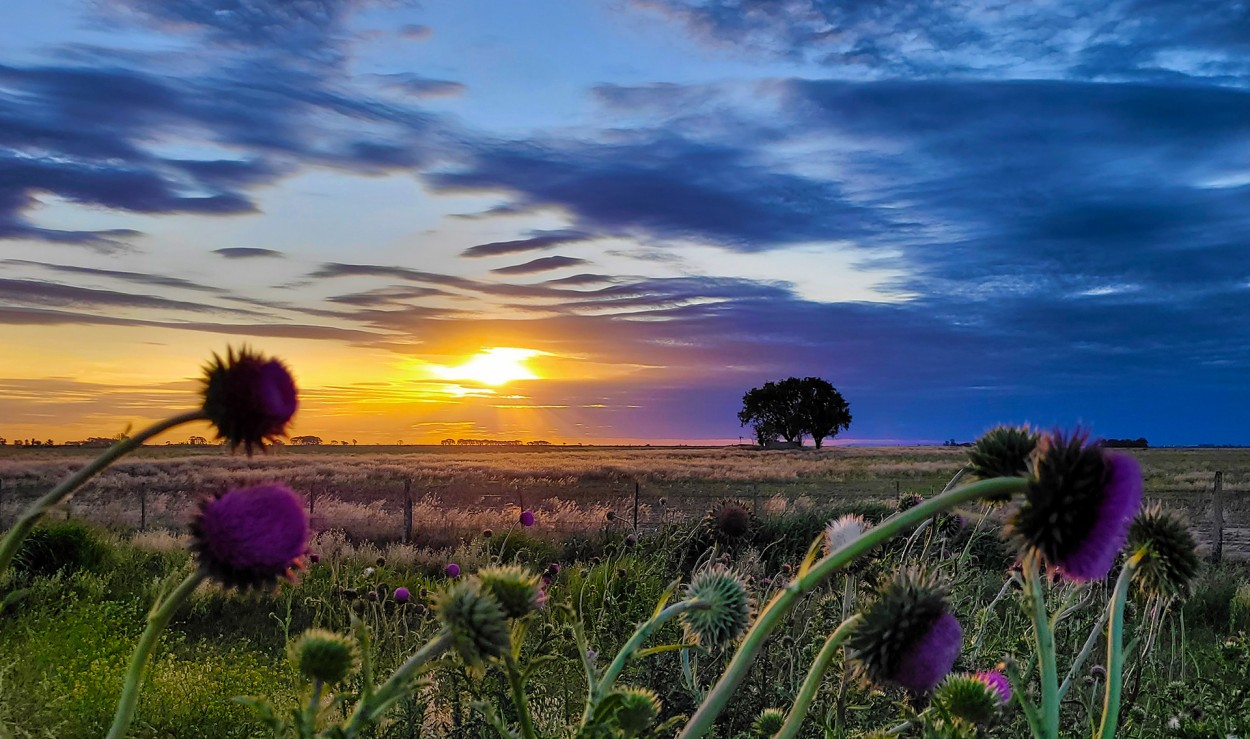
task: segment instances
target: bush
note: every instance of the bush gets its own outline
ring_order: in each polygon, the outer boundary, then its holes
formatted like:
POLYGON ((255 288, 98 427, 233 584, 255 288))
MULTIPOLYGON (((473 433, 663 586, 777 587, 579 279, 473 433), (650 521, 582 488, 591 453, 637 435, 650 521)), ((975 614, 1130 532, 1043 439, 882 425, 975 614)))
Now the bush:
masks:
POLYGON ((1229 604, 1230 618, 1230 631, 1250 633, 1250 582, 1239 586, 1229 604))
POLYGON ((111 551, 93 529, 82 523, 66 521, 53 524, 36 529, 27 537, 13 562, 13 569, 19 575, 30 577, 49 576, 62 571, 68 574, 104 563, 111 551))

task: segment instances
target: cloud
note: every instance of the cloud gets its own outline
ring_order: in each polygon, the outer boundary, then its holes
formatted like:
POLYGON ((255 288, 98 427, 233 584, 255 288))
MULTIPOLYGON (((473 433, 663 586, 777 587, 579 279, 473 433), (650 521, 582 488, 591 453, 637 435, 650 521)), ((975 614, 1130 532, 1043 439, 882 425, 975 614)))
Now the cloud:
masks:
POLYGON ((133 283, 213 293, 225 293, 222 289, 175 277, 125 271, 55 264, 19 259, 0 260, 0 264, 19 266, 32 266, 63 273, 108 278, 133 283))
POLYGON ((0 278, 0 300, 5 303, 32 306, 153 309, 201 312, 215 312, 242 315, 261 315, 253 311, 225 308, 208 304, 174 300, 157 296, 134 294, 33 280, 0 278))
POLYGON ((280 251, 266 248, 252 247, 226 247, 213 250, 212 252, 228 259, 240 259, 270 257, 281 257, 286 256, 280 251))
POLYGON ((460 255, 466 257, 480 257, 495 256, 541 250, 554 246, 585 241, 593 239, 594 235, 587 232, 570 229, 533 232, 530 237, 523 239, 486 243, 467 248, 460 255))
POLYGON ((429 26, 418 24, 407 24, 400 27, 398 31, 399 36, 408 40, 421 41, 428 39, 433 35, 433 29, 429 26))
POLYGON ((670 130, 656 129, 623 133, 619 140, 598 142, 562 141, 505 142, 479 145, 456 167, 425 173, 424 179, 435 192, 508 192, 517 208, 546 206, 567 209, 576 229, 617 236, 703 240, 747 253, 817 239, 853 239, 881 226, 882 215, 849 200, 836 182, 780 171, 758 158, 750 142, 706 143, 670 130))
POLYGON ((588 264, 587 260, 579 258, 563 256, 552 256, 536 259, 520 264, 493 269, 491 273, 506 275, 524 275, 588 264))
POLYGON ((1122 0, 1110 3, 1070 0, 1039 4, 1000 3, 995 0, 944 0, 922 3, 893 1, 866 4, 855 0, 635 0, 634 6, 659 13, 684 26, 694 38, 710 44, 744 50, 748 53, 811 62, 853 78, 977 75, 1024 78, 1073 75, 1117 79, 1159 79, 1186 77, 1247 81, 1250 70, 1250 6, 1216 0, 1177 4, 1163 0, 1122 0))
POLYGON ((408 73, 377 75, 382 81, 384 87, 418 98, 455 96, 462 94, 466 90, 466 86, 462 83, 450 80, 428 78, 408 73))

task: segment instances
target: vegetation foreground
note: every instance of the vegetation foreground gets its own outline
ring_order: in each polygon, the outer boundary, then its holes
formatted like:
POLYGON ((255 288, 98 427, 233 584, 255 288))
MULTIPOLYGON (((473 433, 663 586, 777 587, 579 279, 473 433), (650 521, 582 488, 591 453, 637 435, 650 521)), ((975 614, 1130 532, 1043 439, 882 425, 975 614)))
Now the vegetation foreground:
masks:
POLYGON ((497 532, 484 530, 447 552, 393 546, 384 554, 329 531, 313 538, 305 499, 278 481, 225 489, 203 498, 186 537, 140 535, 128 540, 75 523, 38 525, 78 488, 152 435, 193 420, 208 419, 231 446, 251 451, 284 432, 298 404, 295 385, 284 365, 244 349, 206 368, 202 407, 165 420, 115 445, 31 502, 0 540, 0 734, 63 736, 356 736, 648 737, 920 737, 946 739, 1026 733, 1038 739, 1078 736, 1243 736, 1250 713, 1250 588, 1242 571, 1226 566, 1203 571, 1187 520, 1143 498, 1143 476, 1137 459, 1090 441, 1085 434, 999 426, 975 442, 959 472, 934 496, 904 495, 893 505, 760 517, 744 502, 721 500, 699 521, 667 522, 651 535, 621 528, 612 513, 596 535, 552 542, 532 536, 542 518, 526 508, 497 532))

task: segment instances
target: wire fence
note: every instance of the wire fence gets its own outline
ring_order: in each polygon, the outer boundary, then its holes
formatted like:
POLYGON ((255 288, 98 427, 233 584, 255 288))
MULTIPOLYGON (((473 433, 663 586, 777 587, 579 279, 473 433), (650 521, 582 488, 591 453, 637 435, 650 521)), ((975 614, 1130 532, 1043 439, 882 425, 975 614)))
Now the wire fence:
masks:
MULTIPOLYGON (((533 510, 538 522, 529 534, 556 539, 599 532, 626 531, 649 532, 669 523, 700 519, 722 499, 739 500, 760 516, 775 516, 797 511, 824 510, 851 502, 873 502, 892 505, 913 481, 883 479, 845 484, 798 480, 775 483, 675 480, 668 481, 602 480, 546 488, 507 480, 459 485, 416 477, 395 477, 369 482, 322 479, 292 486, 304 496, 314 530, 339 530, 352 539, 383 543, 404 542, 427 546, 446 545, 487 530, 504 531, 515 524, 521 510, 533 510)), ((205 491, 151 481, 123 488, 115 484, 89 485, 51 513, 50 519, 82 520, 121 530, 186 530, 205 491)), ((1217 558, 1250 559, 1250 492, 1223 490, 1223 472, 1215 472, 1208 489, 1147 489, 1146 497, 1184 511, 1203 550, 1217 558)), ((47 486, 0 478, 0 530, 8 526, 47 486)))

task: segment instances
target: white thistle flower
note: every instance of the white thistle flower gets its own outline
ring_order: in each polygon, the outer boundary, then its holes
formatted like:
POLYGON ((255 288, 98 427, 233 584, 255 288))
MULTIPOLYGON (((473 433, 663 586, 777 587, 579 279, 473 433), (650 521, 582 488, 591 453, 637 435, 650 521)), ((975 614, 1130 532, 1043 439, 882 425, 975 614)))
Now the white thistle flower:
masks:
POLYGON ((853 514, 848 514, 835 519, 826 526, 824 533, 824 545, 826 555, 832 554, 859 537, 871 527, 864 520, 862 516, 853 514))
POLYGON ((367 567, 363 572, 363 576, 367 578, 373 576, 376 570, 372 567, 367 567))

